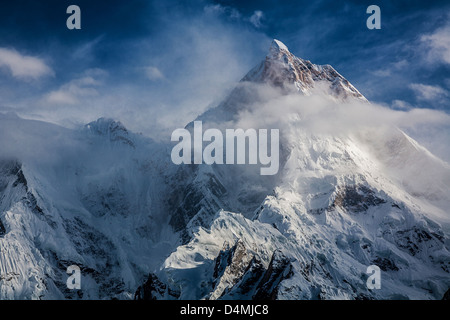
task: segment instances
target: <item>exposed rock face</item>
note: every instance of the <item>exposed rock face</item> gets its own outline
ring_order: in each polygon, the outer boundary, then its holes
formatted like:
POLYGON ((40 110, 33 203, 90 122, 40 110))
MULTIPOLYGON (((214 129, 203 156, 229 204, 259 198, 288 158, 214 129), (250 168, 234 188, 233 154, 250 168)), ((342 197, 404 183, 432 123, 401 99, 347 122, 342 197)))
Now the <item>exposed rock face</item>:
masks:
POLYGON ((156 275, 152 273, 149 275, 148 279, 142 286, 138 287, 134 297, 135 300, 150 300, 171 299, 175 299, 179 297, 179 293, 172 289, 167 286, 167 285, 160 281, 156 275))
POLYGON ((350 97, 362 100, 367 101, 363 95, 331 66, 326 64, 322 66, 313 64, 310 61, 299 58, 293 55, 284 44, 277 40, 273 40, 269 53, 264 61, 248 73, 243 79, 243 81, 264 82, 290 90, 295 89, 305 94, 309 94, 311 89, 315 87, 317 83, 322 81, 328 84, 331 94, 342 99, 350 97))
MULTIPOLYGON (((289 278, 292 274, 292 268, 291 261, 281 251, 277 250, 273 253, 269 263, 266 268, 257 253, 251 250, 247 249, 243 242, 238 239, 234 245, 230 247, 229 243, 224 243, 223 249, 219 253, 215 260, 212 275, 211 290, 209 294, 204 298, 209 300, 226 299, 236 299, 273 300, 277 299, 279 286, 282 281, 289 278)), ((178 299, 180 295, 179 291, 173 289, 173 287, 161 281, 158 276, 152 273, 144 284, 138 288, 135 294, 135 300, 178 299)))
POLYGON ((223 299, 240 299, 251 300, 254 296, 256 291, 257 286, 261 281, 261 279, 266 271, 266 269, 264 265, 258 256, 254 256, 248 265, 248 266, 244 273, 240 279, 233 287, 228 293, 222 296, 223 299))
POLYGON ((100 136, 104 136, 108 137, 109 141, 113 143, 122 143, 134 148, 136 147, 130 136, 129 132, 121 122, 106 118, 99 118, 99 119, 86 125, 85 128, 90 132, 96 135, 100 136))
POLYGON ((289 259, 280 251, 276 250, 273 254, 269 264, 265 267, 257 253, 252 253, 246 248, 241 240, 238 240, 232 248, 225 247, 220 253, 216 260, 214 272, 214 290, 210 298, 215 299, 223 298, 228 299, 236 298, 243 299, 266 300, 273 300, 277 299, 278 289, 280 283, 291 276, 292 267, 289 259))
POLYGON ((205 172, 196 168, 194 172, 188 172, 184 173, 182 168, 179 173, 189 182, 186 185, 182 184, 175 188, 170 198, 170 207, 173 211, 169 222, 176 232, 181 232, 182 242, 187 243, 193 235, 188 232, 195 227, 206 227, 211 223, 211 219, 217 211, 226 205, 220 200, 226 193, 226 189, 218 177, 211 172, 205 172), (182 194, 182 198, 178 197, 182 194))
POLYGON ((450 300, 450 289, 448 290, 447 290, 442 299, 443 300, 450 300))
POLYGON ((225 243, 223 250, 221 251, 216 259, 213 276, 213 290, 209 298, 213 300, 219 299, 221 297, 239 281, 240 281, 246 271, 248 271, 249 266, 254 257, 252 253, 247 250, 242 241, 238 240, 232 248, 229 248, 228 243, 225 243))
POLYGON ((265 273, 257 287, 255 295, 253 297, 254 300, 276 300, 278 297, 278 288, 280 283, 291 276, 292 266, 290 260, 282 252, 278 250, 274 252, 268 268, 265 273))
POLYGON ((6 232, 6 230, 1 220, 0 221, 0 237, 4 236, 6 232))
POLYGON ((332 205, 332 207, 338 206, 339 207, 350 212, 358 213, 367 211, 371 206, 377 206, 386 202, 385 200, 380 198, 376 196, 374 192, 367 187, 362 185, 356 186, 346 186, 340 187, 336 193, 335 199, 332 205))

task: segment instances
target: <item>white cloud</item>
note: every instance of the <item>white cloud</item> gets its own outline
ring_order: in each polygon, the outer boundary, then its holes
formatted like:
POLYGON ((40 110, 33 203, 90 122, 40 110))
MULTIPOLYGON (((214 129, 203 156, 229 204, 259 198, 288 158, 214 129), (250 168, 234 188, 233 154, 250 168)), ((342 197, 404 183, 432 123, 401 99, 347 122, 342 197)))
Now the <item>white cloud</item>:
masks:
POLYGON ((54 104, 67 104, 65 105, 71 104, 75 104, 79 101, 78 100, 74 95, 67 91, 61 89, 59 90, 50 92, 47 96, 46 99, 49 103, 54 104))
POLYGON ((150 66, 145 68, 145 73, 148 79, 152 81, 154 81, 161 80, 165 78, 163 74, 158 68, 153 66, 150 66))
POLYGON ((257 28, 259 28, 262 26, 262 22, 261 22, 264 17, 264 13, 262 11, 258 10, 257 9, 249 19, 252 24, 257 28))
POLYGON ((396 62, 390 63, 386 68, 382 69, 378 69, 370 72, 374 75, 378 77, 386 78, 387 77, 391 77, 396 71, 401 70, 408 66, 408 62, 407 61, 403 59, 396 62))
POLYGON ((442 62, 450 64, 450 23, 446 26, 438 29, 433 33, 428 35, 421 36, 421 42, 425 43, 428 48, 428 58, 433 62, 442 62))
POLYGON ((408 66, 409 64, 407 60, 403 59, 399 61, 398 61, 394 63, 393 62, 393 67, 398 70, 402 69, 408 66))
POLYGON ((204 11, 206 15, 213 16, 226 16, 231 19, 245 21, 250 23, 257 28, 260 28, 262 25, 262 21, 264 18, 264 13, 260 10, 255 10, 250 17, 244 16, 236 9, 232 7, 228 6, 223 6, 219 4, 213 5, 208 5, 204 7, 204 11))
POLYGON ((439 86, 426 85, 422 84, 418 84, 414 83, 416 84, 411 84, 409 87, 413 90, 414 90, 419 100, 428 101, 433 101, 440 100, 448 96, 448 91, 444 89, 439 86))
MULTIPOLYGON (((442 111, 431 109, 410 107, 397 99, 397 104, 405 108, 396 110, 374 103, 367 103, 355 100, 338 101, 323 92, 321 88, 315 88, 311 96, 304 96, 300 94, 280 94, 279 90, 271 88, 263 84, 245 84, 249 91, 255 92, 255 102, 240 111, 237 117, 232 122, 226 123, 226 128, 279 128, 281 135, 294 135, 298 132, 306 132, 316 135, 331 135, 336 137, 347 136, 358 136, 362 133, 392 131, 393 128, 399 128, 409 134, 433 153, 446 161, 450 161, 450 148, 448 143, 450 123, 450 115, 442 111)), ((217 128, 223 128, 217 123, 217 128)))
POLYGON ((214 4, 216 5, 206 5, 204 8, 204 12, 208 15, 225 15, 232 19, 237 19, 241 18, 241 14, 240 13, 237 9, 227 6, 223 6, 219 4, 214 4))
POLYGON ((390 77, 392 75, 391 70, 385 69, 380 69, 378 70, 372 71, 371 73, 376 76, 379 77, 390 77))
POLYGON ((404 110, 411 109, 413 108, 410 104, 405 101, 401 100, 395 100, 393 101, 392 102, 392 107, 393 109, 397 109, 404 110))
POLYGON ((38 58, 30 56, 25 56, 14 50, 4 48, 0 48, 0 67, 7 69, 11 72, 12 76, 19 79, 37 79, 43 76, 52 75, 54 74, 51 68, 46 65, 44 61, 38 58))
POLYGON ((446 87, 450 89, 450 78, 448 78, 444 80, 444 82, 446 86, 446 87))
POLYGON ((88 99, 90 98, 97 97, 99 94, 96 88, 102 84, 102 83, 98 78, 104 75, 104 71, 97 69, 91 69, 84 72, 83 76, 75 79, 63 85, 58 89, 50 92, 45 96, 44 101, 51 104, 62 105, 71 105, 79 103, 84 99, 88 99))
POLYGON ((87 57, 91 57, 96 46, 101 42, 105 35, 101 35, 92 40, 81 45, 73 52, 72 56, 77 59, 86 59, 87 57))

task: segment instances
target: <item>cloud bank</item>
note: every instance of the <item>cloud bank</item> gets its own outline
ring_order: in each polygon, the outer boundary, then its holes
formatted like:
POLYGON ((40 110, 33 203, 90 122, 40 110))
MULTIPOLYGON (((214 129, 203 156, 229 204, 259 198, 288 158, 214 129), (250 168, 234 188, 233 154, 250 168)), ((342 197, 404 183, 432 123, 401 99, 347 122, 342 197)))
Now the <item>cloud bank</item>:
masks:
POLYGON ((444 62, 442 63, 450 64, 450 23, 447 23, 446 25, 434 31, 433 33, 424 35, 421 37, 421 41, 429 48, 428 52, 428 56, 431 61, 444 62))
POLYGON ((398 128, 411 136, 434 154, 450 164, 450 148, 448 144, 450 137, 450 115, 443 111, 423 108, 411 108, 395 109, 391 106, 387 106, 374 103, 366 103, 355 100, 340 101, 329 96, 324 86, 318 85, 309 97, 299 94, 282 95, 277 89, 262 85, 249 84, 262 102, 255 103, 240 111, 236 121, 226 124, 231 127, 242 128, 279 128, 282 136, 290 126, 295 125, 297 130, 302 130, 314 135, 353 136, 358 136, 365 132, 376 132, 385 130, 393 132, 398 128))
POLYGON ((54 74, 52 69, 41 59, 34 57, 20 54, 20 53, 12 49, 4 48, 0 48, 0 69, 7 69, 11 74, 15 78, 19 79, 30 80, 28 79, 36 80, 44 76, 48 76, 54 74))

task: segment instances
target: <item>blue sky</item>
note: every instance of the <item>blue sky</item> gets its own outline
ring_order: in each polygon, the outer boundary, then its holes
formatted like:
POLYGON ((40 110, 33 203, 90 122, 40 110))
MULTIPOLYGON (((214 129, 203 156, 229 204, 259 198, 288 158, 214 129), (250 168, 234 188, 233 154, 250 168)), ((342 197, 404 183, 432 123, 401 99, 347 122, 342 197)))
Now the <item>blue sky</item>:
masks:
POLYGON ((218 103, 245 73, 263 59, 273 38, 283 41, 294 54, 318 64, 330 64, 353 84, 370 100, 395 109, 430 108, 450 113, 450 3, 446 1, 208 1, 145 1, 141 0, 121 1, 71 1, 57 0, 35 1, 1 1, 0 8, 0 111, 13 111, 23 116, 55 122, 68 126, 85 123, 101 116, 118 118, 129 128, 153 136, 164 130, 182 126, 209 107, 218 103), (81 30, 67 30, 66 25, 66 7, 76 3, 81 9, 81 30), (366 29, 366 7, 376 3, 381 9, 381 30, 366 29))

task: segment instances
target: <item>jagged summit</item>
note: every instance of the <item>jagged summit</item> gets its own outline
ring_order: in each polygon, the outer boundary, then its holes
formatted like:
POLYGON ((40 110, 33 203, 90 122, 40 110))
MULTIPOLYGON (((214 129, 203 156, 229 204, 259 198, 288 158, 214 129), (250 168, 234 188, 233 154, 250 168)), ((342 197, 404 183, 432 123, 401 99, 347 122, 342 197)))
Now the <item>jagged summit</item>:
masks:
POLYGON ((368 101, 350 82, 341 75, 330 65, 316 65, 307 60, 297 57, 291 53, 286 45, 278 40, 274 39, 269 49, 269 52, 265 59, 245 76, 241 81, 261 82, 268 83, 289 90, 296 90, 303 94, 309 95, 318 82, 325 82, 329 87, 329 93, 333 96, 339 99, 356 98, 360 100, 368 101))
POLYGON ((135 147, 133 142, 131 138, 130 139, 130 134, 124 125, 119 121, 109 118, 102 117, 94 121, 89 123, 85 125, 85 129, 97 136, 103 136, 108 137, 111 142, 121 142, 131 146, 131 147, 135 147))
POLYGON ((109 133, 114 132, 118 130, 123 131, 127 131, 127 130, 123 124, 119 121, 117 121, 111 118, 102 117, 94 121, 93 121, 89 123, 85 126, 86 128, 87 129, 100 135, 103 135, 109 133))
POLYGON ((269 54, 275 53, 274 54, 284 51, 288 53, 290 53, 288 48, 285 44, 280 41, 276 39, 273 39, 272 43, 269 49, 269 54))
POLYGON ((330 65, 316 65, 307 60, 297 57, 289 51, 288 47, 280 40, 274 39, 269 47, 269 51, 265 59, 247 73, 240 81, 240 85, 235 88, 221 104, 214 108, 208 110, 196 119, 206 121, 210 120, 214 121, 221 120, 230 120, 250 103, 254 103, 259 100, 259 90, 251 84, 267 84, 274 87, 282 89, 286 94, 297 93, 305 95, 311 95, 315 89, 325 90, 324 94, 339 101, 344 101, 350 99, 355 99, 361 101, 368 102, 366 98, 346 79, 341 75, 330 65))
POLYGON ((274 39, 264 60, 246 74, 240 81, 240 85, 235 88, 221 104, 214 108, 208 110, 198 117, 197 120, 207 121, 228 120, 232 119, 249 104, 254 103, 260 99, 259 95, 261 90, 256 89, 252 84, 267 84, 274 87, 279 88, 286 94, 297 93, 305 95, 311 95, 315 89, 325 90, 324 94, 339 101, 344 101, 350 99, 355 99, 359 101, 369 102, 351 83, 340 74, 330 65, 316 65, 307 60, 297 57, 289 51, 288 47, 281 41, 274 39))

